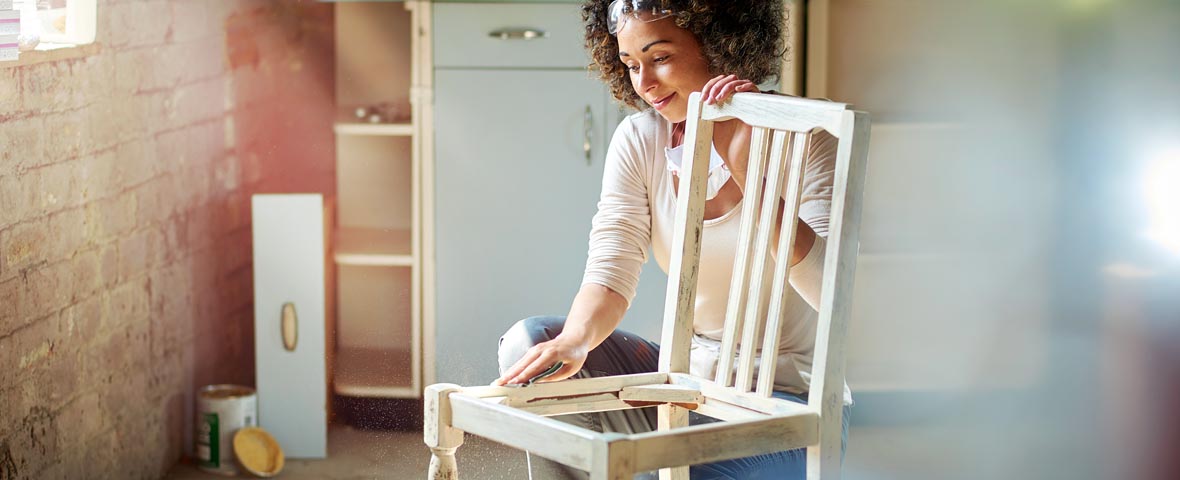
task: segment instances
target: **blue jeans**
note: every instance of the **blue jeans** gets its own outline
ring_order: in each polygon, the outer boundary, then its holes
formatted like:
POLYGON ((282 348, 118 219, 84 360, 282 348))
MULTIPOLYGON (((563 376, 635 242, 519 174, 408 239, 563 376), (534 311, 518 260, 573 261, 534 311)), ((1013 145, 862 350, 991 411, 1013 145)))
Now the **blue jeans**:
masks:
MULTIPOLYGON (((659 346, 636 335, 617 329, 601 345, 590 352, 582 369, 573 377, 580 378, 653 372, 658 370, 659 346)), ((795 449, 689 467, 690 479, 697 480, 805 479, 806 474, 806 449, 795 449)), ((558 316, 529 317, 518 322, 501 337, 498 354, 500 372, 507 370, 534 345, 553 339, 561 332, 565 318, 558 316)), ((655 408, 638 409, 566 415, 554 418, 589 429, 629 434, 654 431, 657 424, 655 408)), ((537 457, 529 457, 530 469, 534 480, 550 478, 565 479, 589 478, 586 473, 537 457)), ((806 394, 798 395, 777 391, 772 394, 777 398, 803 404, 807 403, 806 394)), ((851 408, 845 405, 843 412, 842 454, 846 443, 851 408)), ((696 425, 715 422, 720 420, 690 412, 690 425, 696 425)), ((637 479, 657 478, 654 471, 636 475, 637 479)))

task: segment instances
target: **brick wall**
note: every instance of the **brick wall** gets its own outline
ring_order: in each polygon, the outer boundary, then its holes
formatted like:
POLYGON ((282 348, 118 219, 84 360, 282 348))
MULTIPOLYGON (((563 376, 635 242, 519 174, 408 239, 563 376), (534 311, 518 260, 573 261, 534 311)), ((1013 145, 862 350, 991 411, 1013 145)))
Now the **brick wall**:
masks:
POLYGON ((185 453, 190 444, 194 389, 212 383, 253 384, 251 235, 249 197, 254 192, 305 191, 331 193, 334 189, 332 6, 310 2, 197 0, 99 1, 98 42, 69 54, 40 55, 17 66, 0 65, 0 480, 32 478, 158 478, 185 453))

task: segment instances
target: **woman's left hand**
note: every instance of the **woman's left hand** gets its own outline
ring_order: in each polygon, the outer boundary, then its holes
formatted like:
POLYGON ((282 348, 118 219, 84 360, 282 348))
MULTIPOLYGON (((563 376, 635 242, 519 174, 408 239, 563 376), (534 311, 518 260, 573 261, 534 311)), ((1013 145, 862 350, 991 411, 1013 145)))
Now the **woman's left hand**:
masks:
MULTIPOLYGON (((714 144, 725 160, 726 165, 739 189, 744 188, 746 175, 750 136, 750 130, 748 126, 735 119, 729 121, 719 122, 714 125, 714 144)), ((736 93, 761 92, 752 81, 739 78, 735 75, 721 75, 709 80, 702 89, 702 94, 705 104, 711 104, 723 102, 736 93)))
POLYGON ((702 90, 702 95, 706 104, 711 104, 723 102, 735 93, 742 92, 761 92, 754 83, 748 80, 739 78, 735 75, 722 75, 713 78, 706 83, 702 90))

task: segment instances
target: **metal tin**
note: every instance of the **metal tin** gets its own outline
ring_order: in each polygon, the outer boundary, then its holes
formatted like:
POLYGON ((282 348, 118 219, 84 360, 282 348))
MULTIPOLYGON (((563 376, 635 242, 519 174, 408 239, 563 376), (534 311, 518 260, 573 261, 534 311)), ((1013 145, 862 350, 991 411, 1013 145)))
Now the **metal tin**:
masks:
POLYGON ((197 398, 195 451, 198 465, 202 470, 225 475, 238 475, 239 468, 235 460, 232 443, 233 436, 240 428, 257 426, 257 395, 252 388, 235 385, 210 385, 201 389, 197 398))

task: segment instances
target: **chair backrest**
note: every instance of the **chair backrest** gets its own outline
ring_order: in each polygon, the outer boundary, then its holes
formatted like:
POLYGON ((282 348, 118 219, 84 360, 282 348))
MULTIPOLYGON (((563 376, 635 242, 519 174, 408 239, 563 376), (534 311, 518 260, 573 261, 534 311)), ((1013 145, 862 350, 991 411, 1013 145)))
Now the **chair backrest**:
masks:
POLYGON ((789 254, 772 255, 776 214, 784 211, 776 252, 792 252, 808 146, 815 129, 823 129, 838 140, 831 209, 811 381, 810 406, 818 408, 821 400, 838 407, 843 396, 845 335, 850 314, 869 133, 869 116, 841 103, 753 93, 737 94, 723 104, 704 105, 698 92, 690 97, 685 141, 684 170, 679 188, 659 365, 662 372, 688 373, 707 174, 714 122, 736 118, 754 127, 741 215, 739 242, 728 304, 715 384, 770 397, 773 386, 784 303, 788 298, 789 254), (753 383, 758 350, 771 353, 760 356, 756 387, 753 383), (770 289, 768 306, 761 303, 765 289, 770 289), (734 376, 734 358, 738 366, 734 376))

